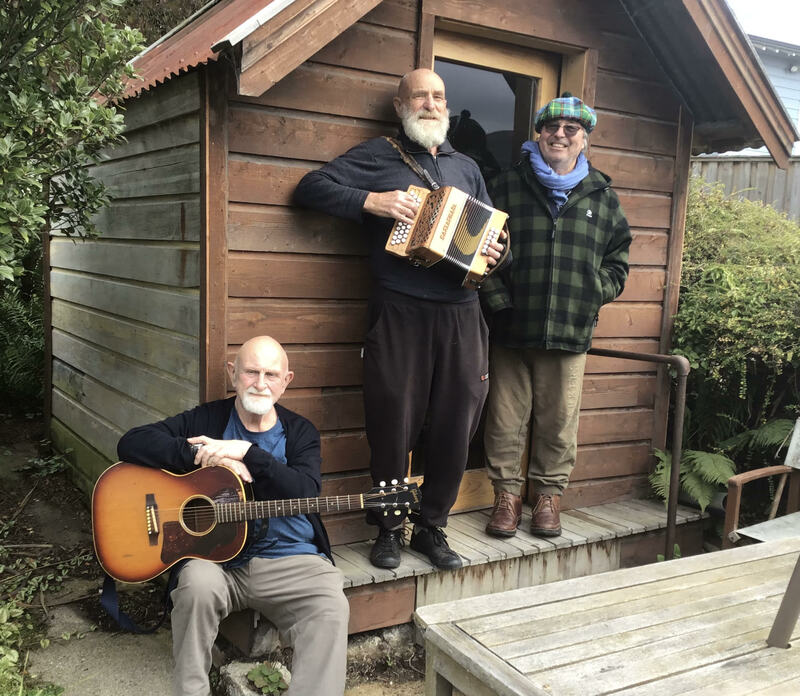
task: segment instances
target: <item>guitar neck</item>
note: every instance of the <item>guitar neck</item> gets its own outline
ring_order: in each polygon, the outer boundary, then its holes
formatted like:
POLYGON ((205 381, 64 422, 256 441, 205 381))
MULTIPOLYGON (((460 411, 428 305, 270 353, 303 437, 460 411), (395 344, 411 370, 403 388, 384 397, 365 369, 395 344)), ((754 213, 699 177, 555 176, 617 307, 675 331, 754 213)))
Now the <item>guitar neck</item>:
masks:
POLYGON ((265 500, 215 504, 216 515, 219 522, 237 522, 258 519, 314 513, 329 513, 344 512, 363 509, 365 505, 363 494, 350 495, 278 500, 265 500))

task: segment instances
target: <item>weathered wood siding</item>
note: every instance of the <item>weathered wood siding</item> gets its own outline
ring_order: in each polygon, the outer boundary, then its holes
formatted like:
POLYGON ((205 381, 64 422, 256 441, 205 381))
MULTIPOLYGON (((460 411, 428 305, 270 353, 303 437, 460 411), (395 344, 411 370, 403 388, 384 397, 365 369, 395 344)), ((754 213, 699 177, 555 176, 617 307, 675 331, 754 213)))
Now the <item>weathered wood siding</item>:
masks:
POLYGON ((109 187, 113 200, 96 218, 101 237, 81 243, 55 235, 50 240, 52 319, 52 436, 59 449, 72 448, 79 482, 87 489, 106 465, 116 460, 116 444, 121 434, 133 426, 163 418, 195 405, 198 401, 200 241, 200 96, 198 75, 193 72, 125 103, 126 142, 108 150, 92 172, 109 187))
MULTIPOLYGON (((610 175, 632 228, 631 274, 621 298, 601 310, 594 346, 645 352, 663 352, 669 331, 671 308, 676 303, 685 184, 688 167, 688 130, 674 92, 623 9, 615 2, 543 0, 533 3, 522 0, 480 3, 451 0, 425 0, 423 7, 430 14, 488 29, 527 35, 544 48, 555 45, 594 52, 597 72, 589 70, 583 95, 595 104, 599 124, 590 139, 592 165, 610 175)), ((587 364, 580 424, 578 459, 564 503, 568 506, 587 505, 619 498, 643 495, 647 490, 646 473, 651 465, 652 446, 663 446, 667 392, 665 382, 650 363, 635 363, 590 356, 587 364)))
MULTIPOLYGON (((228 106, 228 170, 227 343, 229 352, 253 335, 268 333, 285 345, 296 377, 281 402, 311 419, 322 432, 324 495, 369 489, 367 470, 369 452, 363 428, 360 345, 365 329, 369 276, 366 258, 367 246, 358 226, 291 206, 291 194, 302 175, 368 138, 395 131, 392 101, 400 75, 414 67, 417 3, 412 0, 392 0, 381 5, 259 98, 233 97, 228 106)), ((362 515, 355 515, 326 524, 335 542, 364 538, 362 515)))
MULTIPOLYGON (((227 188, 227 233, 223 269, 225 339, 218 353, 207 356, 214 371, 245 339, 266 332, 285 344, 296 377, 282 402, 310 418, 322 430, 324 493, 358 492, 369 486, 367 443, 363 428, 360 349, 365 327, 369 278, 365 242, 357 226, 291 206, 291 194, 302 175, 370 137, 396 131, 392 100, 400 76, 416 66, 417 56, 431 55, 431 16, 529 36, 552 50, 553 42, 595 52, 585 94, 595 94, 600 123, 592 138, 591 158, 595 166, 611 175, 634 231, 629 284, 620 300, 602 310, 595 342, 597 346, 654 353, 663 348, 677 291, 665 292, 670 264, 682 239, 681 208, 688 173, 687 128, 680 123, 680 104, 626 14, 615 4, 577 0, 565 21, 561 2, 456 2, 448 0, 387 0, 260 97, 231 96, 226 106, 227 188)), ((566 504, 583 505, 644 494, 653 445, 663 446, 666 417, 667 384, 651 364, 590 357, 587 368, 578 460, 566 504)), ((360 514, 329 521, 328 526, 336 542, 358 539, 364 532, 360 514)), ((221 396, 221 385, 207 396, 221 396)))
POLYGON ((800 222, 800 157, 791 157, 789 169, 785 170, 778 168, 771 158, 766 156, 705 156, 692 159, 692 174, 700 177, 709 182, 722 182, 727 194, 754 201, 760 201, 786 213, 790 219, 800 222))
MULTIPOLYGON (((429 54, 430 31, 418 36, 419 4, 412 0, 387 0, 259 98, 232 97, 228 106, 229 187, 226 330, 229 355, 252 334, 269 333, 286 345, 296 377, 282 402, 309 417, 323 431, 324 487, 327 494, 359 491, 369 486, 368 448, 363 429, 360 348, 365 327, 368 284, 366 245, 356 225, 291 207, 291 194, 301 176, 367 138, 396 130, 391 100, 400 75, 415 67, 416 56, 429 54)), ((612 177, 634 232, 630 279, 622 298, 602 310, 595 346, 652 353, 661 350, 675 293, 665 293, 671 249, 682 240, 682 227, 673 233, 673 215, 679 220, 689 157, 683 154, 679 102, 623 10, 612 2, 573 1, 568 20, 563 17, 563 4, 553 0, 533 4, 522 0, 483 3, 424 0, 421 11, 439 17, 596 51, 598 68, 587 84, 587 93, 595 93, 599 124, 591 139, 591 162, 612 177)), ((566 502, 573 507, 644 494, 653 445, 663 446, 667 389, 652 364, 590 357, 585 381, 578 461, 566 502)), ((330 521, 328 527, 337 542, 361 535, 360 516, 330 521)))

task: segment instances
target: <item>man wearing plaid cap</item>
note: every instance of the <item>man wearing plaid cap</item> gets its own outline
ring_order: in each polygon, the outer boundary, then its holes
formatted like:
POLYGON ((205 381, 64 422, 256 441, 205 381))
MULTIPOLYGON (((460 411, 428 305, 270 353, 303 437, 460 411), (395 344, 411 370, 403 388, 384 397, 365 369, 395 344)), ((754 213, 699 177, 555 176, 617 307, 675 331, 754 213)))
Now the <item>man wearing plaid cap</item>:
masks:
POLYGON ((490 387, 484 439, 488 473, 495 489, 495 504, 486 531, 498 537, 512 537, 521 521, 521 491, 525 481, 520 467, 532 415, 533 423, 528 479, 534 491, 531 533, 538 536, 560 535, 559 502, 575 462, 579 411, 585 361, 600 307, 621 294, 628 272, 629 227, 609 177, 592 167, 584 155, 588 135, 597 123, 594 109, 567 93, 545 105, 535 116, 535 129, 540 139, 523 143, 521 161, 488 184, 495 206, 508 212, 513 263, 509 272, 491 277, 484 285, 481 299, 493 318, 490 353, 490 387))

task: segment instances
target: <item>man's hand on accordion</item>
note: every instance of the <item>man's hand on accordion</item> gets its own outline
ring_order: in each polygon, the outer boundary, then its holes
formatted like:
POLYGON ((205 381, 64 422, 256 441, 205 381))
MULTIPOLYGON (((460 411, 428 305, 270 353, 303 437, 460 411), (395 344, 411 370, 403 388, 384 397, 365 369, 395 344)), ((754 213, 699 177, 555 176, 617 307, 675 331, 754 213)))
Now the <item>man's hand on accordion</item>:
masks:
POLYGON ((386 217, 411 224, 413 221, 419 207, 418 201, 411 195, 405 191, 396 190, 384 192, 369 192, 363 206, 364 211, 379 217, 386 217))
POLYGON ((488 250, 484 256, 486 256, 488 265, 492 266, 496 265, 498 261, 501 257, 505 249, 503 241, 507 239, 507 233, 503 230, 501 230, 497 241, 490 242, 488 250))

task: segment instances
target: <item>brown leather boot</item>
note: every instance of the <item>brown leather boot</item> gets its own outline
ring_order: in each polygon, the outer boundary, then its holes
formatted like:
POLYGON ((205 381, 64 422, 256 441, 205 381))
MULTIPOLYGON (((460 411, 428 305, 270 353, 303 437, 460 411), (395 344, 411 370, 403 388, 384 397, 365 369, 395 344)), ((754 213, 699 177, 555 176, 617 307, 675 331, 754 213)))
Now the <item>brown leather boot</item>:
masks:
POLYGON ((532 535, 545 537, 552 536, 559 536, 561 533, 561 529, 559 509, 560 505, 560 495, 538 494, 534 496, 530 532, 532 535))
POLYGON ((487 534, 499 537, 510 537, 515 535, 522 516, 522 503, 521 496, 512 494, 504 491, 500 491, 495 494, 495 501, 491 516, 486 528, 487 534))

